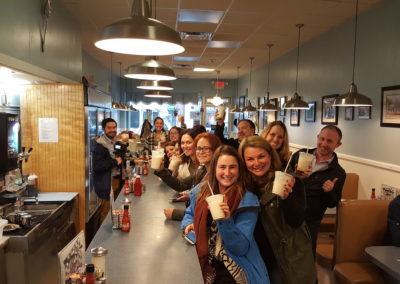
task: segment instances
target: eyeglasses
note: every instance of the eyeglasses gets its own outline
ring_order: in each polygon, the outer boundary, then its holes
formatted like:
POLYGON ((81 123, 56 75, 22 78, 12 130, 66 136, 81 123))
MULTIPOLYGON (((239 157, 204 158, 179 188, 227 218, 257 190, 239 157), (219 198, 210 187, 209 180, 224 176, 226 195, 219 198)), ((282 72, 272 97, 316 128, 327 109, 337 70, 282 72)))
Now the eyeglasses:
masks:
POLYGON ((209 147, 198 147, 197 146, 196 151, 200 152, 203 151, 206 153, 207 153, 213 148, 209 147))

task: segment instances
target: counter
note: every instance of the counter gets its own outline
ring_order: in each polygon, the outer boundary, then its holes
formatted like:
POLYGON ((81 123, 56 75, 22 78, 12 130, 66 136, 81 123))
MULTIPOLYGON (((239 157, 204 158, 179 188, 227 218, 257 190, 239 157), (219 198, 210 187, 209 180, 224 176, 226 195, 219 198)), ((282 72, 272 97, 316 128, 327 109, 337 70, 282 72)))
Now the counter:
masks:
MULTIPOLYGON (((181 236, 180 221, 166 220, 163 211, 166 207, 184 208, 184 203, 170 203, 169 198, 174 197, 175 192, 150 172, 149 176, 141 178, 147 189, 140 198, 131 194, 127 197, 131 200, 131 231, 127 233, 119 230, 113 230, 110 213, 99 229, 86 252, 86 264, 91 262, 90 250, 95 247, 102 246, 109 250, 107 257, 107 283, 188 283, 192 284, 203 283, 202 275, 195 248, 187 243, 181 236)), ((120 207, 120 201, 125 197, 122 190, 115 204, 120 207)))

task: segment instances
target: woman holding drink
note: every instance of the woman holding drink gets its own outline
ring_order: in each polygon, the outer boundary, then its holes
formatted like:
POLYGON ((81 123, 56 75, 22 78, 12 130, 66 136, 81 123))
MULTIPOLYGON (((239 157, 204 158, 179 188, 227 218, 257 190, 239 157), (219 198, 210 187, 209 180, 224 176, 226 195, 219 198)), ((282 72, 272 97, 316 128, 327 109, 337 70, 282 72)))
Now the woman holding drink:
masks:
POLYGON ((157 146, 159 142, 163 147, 163 145, 168 139, 168 132, 164 130, 164 120, 160 117, 156 117, 154 120, 154 129, 151 133, 149 138, 148 139, 147 143, 151 146, 157 146))
MULTIPOLYGON (((215 135, 207 132, 199 134, 196 138, 194 142, 196 149, 196 158, 199 166, 195 174, 184 179, 179 179, 172 176, 166 176, 163 180, 172 188, 178 191, 189 190, 200 182, 206 174, 209 169, 210 163, 215 151, 221 144, 220 139, 215 135)), ((167 219, 180 220, 183 218, 185 211, 183 210, 171 208, 164 209, 164 213, 167 219)), ((186 191, 184 195, 176 199, 178 201, 185 201, 189 199, 186 191)))
POLYGON ((278 181, 277 175, 286 177, 286 173, 279 172, 281 164, 278 154, 266 140, 260 137, 253 136, 245 139, 239 147, 239 154, 244 160, 249 183, 248 188, 253 187, 253 191, 259 196, 261 209, 259 221, 255 232, 255 236, 273 284, 278 283, 292 284, 305 283, 316 283, 316 277, 310 237, 304 221, 305 211, 305 195, 303 183, 298 179, 291 177, 278 181))
POLYGON ((181 227, 185 235, 194 230, 196 237, 196 248, 203 275, 204 283, 269 283, 267 272, 255 241, 253 233, 257 220, 259 204, 257 196, 244 188, 244 166, 235 149, 225 145, 219 147, 215 152, 210 164, 209 171, 204 183, 198 185, 190 191, 191 204, 187 209, 181 227), (220 199, 216 202, 212 200, 220 199))

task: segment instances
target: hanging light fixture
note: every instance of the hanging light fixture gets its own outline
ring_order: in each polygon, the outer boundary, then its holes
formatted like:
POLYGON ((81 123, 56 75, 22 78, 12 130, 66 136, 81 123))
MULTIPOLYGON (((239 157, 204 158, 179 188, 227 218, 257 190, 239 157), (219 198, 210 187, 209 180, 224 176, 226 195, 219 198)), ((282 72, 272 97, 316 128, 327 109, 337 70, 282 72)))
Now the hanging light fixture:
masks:
POLYGON ((143 80, 145 81, 141 81, 137 88, 141 89, 150 90, 173 90, 173 88, 170 82, 171 81, 153 81, 143 80))
POLYGON ((348 92, 338 97, 334 100, 333 106, 373 106, 372 102, 370 98, 362 94, 358 93, 357 88, 354 82, 355 65, 356 57, 357 32, 358 14, 358 0, 356 0, 356 11, 355 20, 354 43, 353 55, 352 78, 352 82, 348 92))
POLYGON ((129 67, 127 72, 124 76, 128 78, 134 79, 145 80, 177 80, 174 71, 167 66, 163 64, 158 61, 156 56, 150 56, 146 57, 144 62, 143 62, 132 65, 129 67))
POLYGON ((157 20, 150 18, 150 10, 147 0, 134 0, 133 3, 130 17, 119 20, 103 28, 100 39, 95 42, 95 46, 101 49, 117 53, 139 55, 170 55, 184 52, 185 49, 182 44, 181 38, 177 32, 161 22, 157 20))
POLYGON ((309 108, 308 103, 304 102, 298 94, 297 92, 298 84, 298 72, 299 64, 300 44, 300 31, 304 24, 295 24, 298 29, 298 38, 297 57, 297 61, 296 78, 295 93, 291 99, 284 104, 283 108, 286 109, 307 109, 309 108))
POLYGON ((268 56, 268 66, 267 85, 267 93, 266 102, 260 106, 258 110, 261 111, 278 111, 278 107, 269 102, 269 95, 270 69, 271 48, 272 46, 273 48, 273 44, 268 44, 269 51, 268 56))
MULTIPOLYGON (((216 95, 213 98, 206 100, 211 103, 215 106, 218 106, 224 103, 223 99, 220 97, 218 95, 219 88, 217 86, 216 90, 217 89, 216 95)), ((218 70, 216 71, 217 75, 217 80, 215 81, 219 82, 218 81, 220 71, 218 70)))
MULTIPOLYGON (((237 99, 239 99, 239 72, 240 66, 237 66, 237 99)), ((237 104, 235 104, 234 108, 229 111, 232 113, 241 113, 241 111, 237 104)))
MULTIPOLYGON (((251 101, 247 99, 247 106, 244 107, 243 112, 256 112, 257 110, 256 108, 252 106, 251 101)), ((249 85, 249 92, 247 93, 251 93, 252 77, 252 66, 254 58, 255 57, 249 57, 250 61, 250 68, 249 85)))
POLYGON ((144 96, 146 97, 159 98, 170 98, 172 97, 171 93, 167 91, 155 90, 149 90, 148 92, 147 90, 144 96))

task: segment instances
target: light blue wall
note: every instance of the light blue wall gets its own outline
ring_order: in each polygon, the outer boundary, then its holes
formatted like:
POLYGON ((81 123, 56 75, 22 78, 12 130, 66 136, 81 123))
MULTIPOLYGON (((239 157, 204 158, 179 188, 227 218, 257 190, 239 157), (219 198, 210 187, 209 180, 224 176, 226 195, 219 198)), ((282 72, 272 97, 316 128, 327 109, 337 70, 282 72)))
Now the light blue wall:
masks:
POLYGON ((0 52, 54 73, 58 74, 75 81, 81 81, 82 71, 81 37, 80 29, 73 19, 60 3, 60 1, 52 1, 53 7, 51 15, 48 22, 44 54, 40 49, 40 26, 42 23, 42 18, 40 10, 42 1, 38 0, 0 0, 0 52))
MULTIPOLYGON (((384 0, 381 4, 359 17, 355 81, 359 92, 373 99, 372 120, 358 120, 356 109, 354 121, 344 121, 344 108, 339 108, 339 116, 338 125, 343 131, 343 145, 339 148, 338 152, 379 161, 400 165, 400 155, 398 149, 398 144, 400 140, 400 128, 394 128, 380 127, 381 103, 381 87, 396 85, 400 85, 400 0, 384 0)), ((346 93, 351 82, 352 72, 352 61, 354 26, 354 18, 348 22, 329 32, 301 46, 300 51, 300 59, 298 92, 305 101, 317 101, 316 123, 304 123, 304 111, 301 110, 300 127, 290 127, 288 113, 285 122, 288 128, 291 143, 303 145, 315 146, 317 134, 321 128, 321 96, 346 93)), ((271 65, 271 76, 270 80, 271 97, 292 96, 295 89, 295 78, 297 49, 275 60, 271 65)), ((266 66, 254 71, 253 97, 260 96, 265 93, 266 66)), ((248 86, 249 79, 247 75, 241 77, 239 84, 240 94, 244 94, 245 90, 248 86)), ((277 47, 280 42, 274 42, 277 47)))

